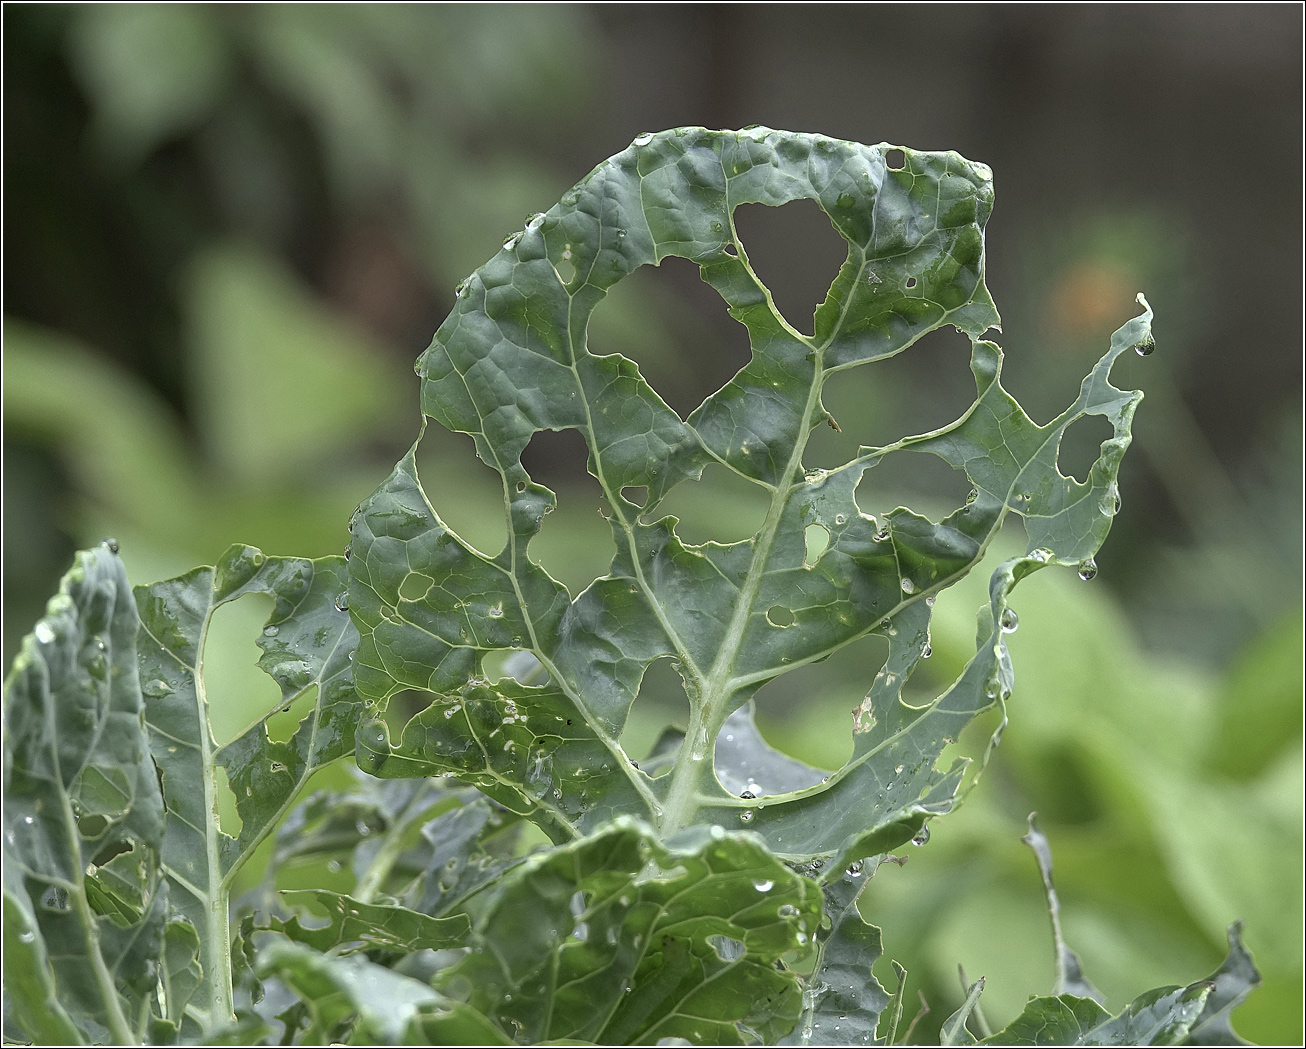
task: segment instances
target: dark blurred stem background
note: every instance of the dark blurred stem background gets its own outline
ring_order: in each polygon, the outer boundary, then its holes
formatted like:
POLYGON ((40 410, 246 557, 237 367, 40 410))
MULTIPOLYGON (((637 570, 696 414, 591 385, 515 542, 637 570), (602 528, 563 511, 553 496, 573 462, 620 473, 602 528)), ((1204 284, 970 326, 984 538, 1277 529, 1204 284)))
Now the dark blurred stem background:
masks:
MULTIPOLYGON (((1037 420, 1061 410, 1143 290, 1156 310, 1157 354, 1119 367, 1116 383, 1146 390, 1120 484, 1123 505, 1092 592, 1028 589, 1056 618, 1088 606, 1077 633, 1016 655, 1026 703, 952 844, 936 843, 871 899, 888 945, 947 1016, 957 960, 974 972, 1009 970, 1008 990, 985 992, 995 1014, 1045 986, 1019 983, 1045 963, 1031 866, 1013 843, 1029 807, 1047 809, 1072 934, 1133 988, 1194 978, 1219 955, 1222 925, 1243 915, 1268 985, 1240 1014, 1247 1034, 1272 1041, 1300 1039, 1301 347, 1301 7, 1284 4, 1133 6, 611 5, 119 5, 4 7, 4 658, 6 666, 78 547, 115 533, 138 582, 212 562, 232 540, 312 557, 341 551, 351 508, 375 486, 418 430, 412 362, 452 304, 454 287, 526 219, 639 133, 685 124, 771 126, 959 153, 993 166, 999 201, 988 231, 989 283, 1005 319, 1006 385, 1037 420), (1163 782, 1136 770, 1123 737, 1173 731, 1184 740, 1163 782), (1239 839, 1204 838, 1184 817, 1198 808, 1257 823, 1239 839), (1117 729, 1100 729, 1094 712, 1105 694, 1135 698, 1117 729), (1202 872, 1236 853, 1259 853, 1221 877, 1202 872), (1093 667, 1079 693, 1067 681, 1093 667)), ((672 406, 685 414, 747 360, 747 340, 688 263, 672 260, 623 282, 595 316, 591 345, 631 356, 672 406)), ((847 436, 822 433, 811 454, 830 458, 950 421, 973 397, 964 341, 939 332, 898 360, 851 375, 826 397, 847 436)), ((844 250, 817 208, 801 203, 737 216, 751 255, 793 322, 805 331, 844 250)), ((541 434, 526 452, 527 468, 560 493, 560 513, 531 550, 575 591, 601 572, 611 552, 577 435, 541 434)), ((761 700, 776 739, 816 761, 837 762, 844 718, 883 654, 860 650, 761 700)), ((502 540, 495 491, 465 438, 433 433, 422 445, 424 479, 443 513, 482 549, 502 540)), ((902 502, 946 509, 957 479, 886 463, 863 488, 867 513, 902 502)), ((686 536, 697 542, 750 521, 746 495, 703 498, 690 486, 672 496, 686 536)), ((673 675, 654 672, 636 709, 647 720, 683 705, 673 675)), ((1081 475, 1106 435, 1080 423, 1069 432, 1061 463, 1081 475)), ((953 656, 936 640, 935 686, 967 656, 961 639, 953 656)), ((246 655, 255 609, 231 626, 232 650, 246 655)), ((229 694, 252 697, 262 685, 234 673, 229 694)), ((233 726, 252 708, 233 699, 233 726)))

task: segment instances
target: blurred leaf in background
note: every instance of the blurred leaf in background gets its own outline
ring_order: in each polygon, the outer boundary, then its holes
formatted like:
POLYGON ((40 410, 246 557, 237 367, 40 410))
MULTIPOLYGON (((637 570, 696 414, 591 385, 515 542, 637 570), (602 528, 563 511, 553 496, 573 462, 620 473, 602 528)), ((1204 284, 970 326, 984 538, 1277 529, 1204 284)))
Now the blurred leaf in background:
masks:
MULTIPOLYGON (((1012 722, 978 789, 903 869, 881 867, 863 907, 935 1008, 926 1028, 961 1002, 955 965, 988 977, 984 1005, 998 1022, 1052 984, 1051 952, 1038 872, 1019 839, 1032 808, 1053 843, 1067 935, 1115 1008, 1141 987, 1202 977, 1223 957, 1225 925, 1240 916, 1266 982, 1236 1014, 1241 1033, 1265 1043, 1301 1040, 1301 693, 1300 14, 1289 7, 950 9, 946 19, 907 6, 843 8, 839 26, 786 7, 117 4, 5 6, 4 658, 7 663, 77 548, 116 534, 134 583, 212 562, 231 541, 308 557, 341 551, 351 511, 417 433, 416 384, 407 371, 452 303, 454 285, 594 164, 644 131, 685 124, 775 126, 959 151, 993 165, 1000 199, 989 233, 990 282, 1007 324, 1005 378, 1037 419, 1060 407, 1141 289, 1156 306, 1158 351, 1121 378, 1147 392, 1121 482, 1124 504, 1092 585, 1043 574, 1020 593, 1012 722), (1210 188, 1219 184, 1247 186, 1223 203, 1210 188)), ((747 340, 693 267, 673 261, 624 281, 594 315, 594 347, 629 355, 682 415, 745 363, 747 340)), ((942 331, 870 375, 855 373, 828 392, 843 434, 822 428, 811 444, 815 457, 948 422, 973 396, 965 340, 942 331)), ((757 701, 772 743, 828 768, 848 754, 851 714, 885 655, 872 640, 787 676, 757 701)), ((531 468, 560 498, 531 553, 576 591, 602 570, 611 547, 581 448, 541 433, 527 450, 531 468)), ((833 271, 828 222, 801 203, 737 215, 751 254, 801 328, 833 271)), ((459 531, 486 547, 501 541, 499 482, 463 441, 430 429, 418 465, 459 531)), ((208 645, 224 719, 239 728, 277 700, 253 664, 260 609, 242 599, 217 618, 208 645)), ((983 570, 938 601, 932 659, 908 689, 950 680, 973 649, 983 570)), ((757 512, 746 493, 709 500, 687 483, 667 501, 690 540, 746 537, 757 512)), ((925 456, 863 496, 866 512, 945 499, 956 478, 925 456)), ((666 662, 651 667, 623 742, 637 752, 663 710, 686 702, 666 662)), ((1092 458, 1104 433, 1068 431, 1063 471, 1092 458)), ((993 725, 979 725, 956 748, 976 754, 993 725)))

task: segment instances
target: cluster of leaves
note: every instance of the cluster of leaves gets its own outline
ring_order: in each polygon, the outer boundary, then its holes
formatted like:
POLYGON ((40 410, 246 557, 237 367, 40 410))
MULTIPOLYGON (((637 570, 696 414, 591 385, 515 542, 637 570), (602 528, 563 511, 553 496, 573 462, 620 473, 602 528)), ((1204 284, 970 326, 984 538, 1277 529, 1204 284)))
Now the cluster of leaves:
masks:
MULTIPOLYGON (((1122 327, 1068 409, 1044 426, 1032 422, 999 384, 1001 350, 983 337, 999 320, 984 283, 983 228, 994 199, 989 170, 951 153, 923 153, 756 128, 737 133, 687 129, 640 137, 505 242, 502 252, 460 285, 455 309, 419 362, 423 416, 474 438, 479 456, 501 475, 507 543, 488 555, 450 531, 420 487, 414 447, 353 517, 346 556, 309 560, 233 546, 215 566, 132 591, 112 543, 82 554, 17 659, 5 690, 5 963, 7 1036, 45 1042, 134 1042, 645 1043, 895 1044, 906 976, 890 996, 871 974, 881 934, 861 916, 857 900, 878 865, 957 804, 967 764, 935 765, 975 716, 1006 705, 1014 677, 1004 638, 1017 624, 1007 598, 1023 577, 1062 564, 1088 579, 1119 503, 1115 480, 1140 394, 1113 388, 1108 372, 1124 351, 1151 352, 1150 309, 1122 327), (690 257, 750 334, 752 361, 684 420, 666 406, 628 359, 589 352, 588 315, 622 276, 671 255, 690 257), (970 336, 977 399, 953 425, 860 452, 838 469, 807 469, 803 455, 814 427, 838 424, 821 404, 831 374, 893 356, 944 324, 970 336), (851 721, 853 756, 830 776, 772 749, 754 725, 752 697, 764 684, 871 633, 887 639, 888 657, 851 721), (575 597, 527 552, 555 498, 522 467, 521 454, 535 432, 572 428, 585 437, 618 552, 608 572, 575 597), (733 229, 735 206, 815 199, 850 249, 807 337, 780 315, 733 229), (219 748, 205 697, 204 642, 215 609, 250 592, 273 598, 258 664, 279 684, 282 704, 219 748), (956 681, 923 707, 904 702, 902 686, 929 650, 933 598, 973 568, 1009 514, 1024 520, 1028 551, 998 567, 977 620, 976 651, 956 681), (676 484, 695 484, 714 463, 759 486, 770 503, 762 528, 743 543, 687 545, 658 505, 676 484), (900 507, 875 520, 854 499, 864 475, 892 453, 931 452, 970 478, 969 500, 938 522, 900 507), (673 658, 691 708, 638 767, 618 742, 649 664, 673 658), (1114 428, 1083 483, 1059 473, 1056 453, 1067 426, 1092 413, 1114 428), (360 773, 353 789, 297 801, 315 771, 353 753, 360 773), (317 887, 276 893, 278 874, 306 864, 335 878, 348 864, 349 892, 317 887), (232 909, 234 879, 266 841, 264 887, 232 909), (219 804, 229 790, 239 827, 224 829, 219 804), (403 723, 393 698, 423 707, 403 723), (529 824, 550 843, 530 848, 529 824), (305 711, 286 735, 286 712, 305 711)), ((1235 1040, 1227 1015, 1258 979, 1233 929, 1229 959, 1207 982, 1150 992, 1111 1018, 1061 941, 1046 842, 1031 828, 1054 916, 1058 986, 991 1039, 978 1007, 982 979, 943 1028, 944 1042, 1020 1044, 1168 1044, 1235 1040)))

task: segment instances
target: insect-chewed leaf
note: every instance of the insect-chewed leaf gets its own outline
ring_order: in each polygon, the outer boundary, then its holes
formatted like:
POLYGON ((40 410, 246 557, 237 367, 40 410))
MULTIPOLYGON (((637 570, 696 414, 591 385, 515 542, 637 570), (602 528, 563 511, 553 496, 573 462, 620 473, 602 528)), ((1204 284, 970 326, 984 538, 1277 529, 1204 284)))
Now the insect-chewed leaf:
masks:
POLYGON ((271 927, 295 941, 308 944, 323 953, 353 942, 403 953, 460 946, 471 925, 463 914, 447 918, 435 918, 400 906, 364 903, 345 895, 325 890, 294 890, 281 893, 288 903, 315 903, 326 910, 329 922, 324 926, 305 927, 296 917, 287 921, 273 918, 271 927))
POLYGON ((6 1013, 31 1039, 61 1043, 90 1041, 135 1042, 138 1022, 149 1017, 165 932, 167 889, 159 873, 158 850, 163 832, 164 808, 146 738, 136 660, 137 611, 117 550, 109 543, 81 553, 22 649, 4 686, 4 908, 6 1013))
POLYGON ((661 1038, 684 1037, 698 1044, 740 1044, 749 1030, 772 1042, 791 1028, 799 1012, 800 992, 796 975, 775 965, 783 954, 802 949, 820 924, 820 888, 775 859, 755 834, 696 828, 663 845, 648 825, 622 817, 589 837, 535 856, 504 878, 477 919, 470 942, 472 953, 437 979, 437 987, 449 996, 465 1000, 515 1040, 577 1039, 604 1044, 652 1043, 661 1038))
POLYGON ((343 607, 347 583, 343 558, 268 557, 251 547, 233 545, 216 565, 135 590, 141 623, 139 654, 151 751, 159 769, 168 814, 161 856, 172 888, 172 902, 198 930, 204 976, 199 1000, 212 1005, 194 1008, 212 1024, 230 1022, 231 989, 210 986, 211 973, 228 974, 230 931, 225 901, 231 878, 255 847, 271 832, 314 770, 349 752, 362 707, 353 690, 351 657, 358 635, 343 607), (310 690, 316 702, 288 741, 273 741, 266 728, 267 716, 220 749, 210 729, 201 668, 203 642, 210 618, 218 607, 247 593, 269 593, 277 603, 258 643, 263 650, 259 664, 281 688, 284 708, 310 690), (215 819, 219 769, 225 770, 242 824, 238 838, 223 834, 215 819))
POLYGON ((936 770, 937 756, 976 713, 1004 702, 1013 680, 1002 631, 1011 586, 1047 564, 1086 565, 1104 539, 1117 507, 1115 479, 1140 393, 1115 390, 1107 379, 1117 355, 1150 339, 1150 309, 1121 329, 1069 408, 1046 426, 1032 422, 999 384, 1000 350, 980 337, 999 319, 984 283, 983 229, 994 201, 990 171, 957 155, 906 150, 901 170, 885 163, 892 149, 759 128, 734 133, 682 128, 641 138, 596 169, 460 286, 456 306, 419 362, 423 415, 474 438, 479 456, 502 475, 508 542, 495 556, 482 555, 450 530, 422 491, 411 451, 352 521, 351 610, 359 627, 358 688, 378 705, 403 688, 435 694, 431 706, 408 724, 396 746, 378 722, 358 733, 359 763, 385 777, 452 772, 536 822, 557 841, 588 833, 618 811, 639 814, 667 836, 692 823, 746 824, 786 857, 834 856, 840 866, 901 844, 953 804, 964 766, 936 770), (585 336, 590 315, 616 281, 671 254, 690 258, 750 335, 752 360, 683 420, 667 406, 628 359, 591 354, 585 336), (821 389, 839 371, 892 357, 943 324, 970 335, 977 402, 952 425, 882 447, 866 447, 837 470, 805 468, 808 434, 827 419, 821 389), (764 746, 752 727, 748 701, 761 686, 870 632, 889 638, 889 658, 856 716, 854 756, 828 779, 764 746), (617 552, 608 573, 575 597, 530 559, 528 547, 556 500, 523 467, 520 456, 535 432, 579 430, 605 497, 617 552), (800 335, 778 312, 734 232, 733 209, 751 201, 775 206, 801 197, 815 200, 848 244, 848 256, 814 318, 814 336, 800 335), (997 571, 976 655, 955 684, 923 708, 905 706, 901 687, 928 649, 933 597, 975 566, 1010 513, 1024 517, 1030 551, 997 571), (770 503, 763 525, 747 542, 688 546, 658 508, 667 491, 716 462, 758 485, 770 503), (971 478, 974 497, 938 523, 900 507, 876 521, 853 498, 864 473, 899 451, 931 452, 971 478), (659 778, 634 769, 617 742, 648 665, 663 655, 677 662, 692 716, 678 754, 658 756, 659 778), (1115 429, 1083 484, 1058 472, 1056 454, 1066 427, 1086 414, 1104 415, 1115 429), (545 684, 488 683, 482 657, 501 649, 525 649, 540 662, 545 684), (804 531, 815 524, 829 533, 828 546, 809 564, 804 531), (648 487, 642 507, 621 495, 626 486, 648 487))

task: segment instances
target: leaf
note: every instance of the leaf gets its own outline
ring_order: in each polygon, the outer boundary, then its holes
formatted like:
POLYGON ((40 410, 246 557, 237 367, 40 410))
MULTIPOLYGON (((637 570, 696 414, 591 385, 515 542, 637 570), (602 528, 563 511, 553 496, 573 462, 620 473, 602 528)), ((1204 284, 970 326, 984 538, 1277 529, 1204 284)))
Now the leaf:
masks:
POLYGON ((1246 1045, 1251 1044, 1239 1036, 1231 1027, 1231 1013, 1261 981, 1261 977, 1241 939, 1241 922, 1234 922, 1228 929, 1229 952, 1222 965, 1203 982, 1214 985, 1206 1000, 1202 1011, 1190 1030, 1186 1045, 1246 1045))
POLYGON ((858 861, 824 883, 825 912, 831 928, 822 927, 816 935, 817 960, 803 997, 803 1014, 796 1031, 779 1044, 786 1045, 870 1045, 891 1044, 891 1038, 876 1040, 876 1030, 884 1010, 892 1005, 900 1018, 902 985, 901 976, 897 995, 891 998, 870 970, 882 952, 880 930, 862 919, 857 902, 879 863, 875 860, 865 863, 858 861))
POLYGON ((1056 965, 1053 995, 1068 995, 1091 999, 1100 1005, 1105 1004, 1105 998, 1091 983, 1084 974, 1079 957, 1065 943, 1061 930, 1059 900, 1052 881, 1052 857, 1049 842, 1035 824, 1036 813, 1031 813, 1028 818, 1028 833, 1020 839, 1034 852, 1044 887, 1052 927, 1056 965))
POLYGON ((1107 378, 1118 354, 1151 341, 1149 309, 1120 329, 1069 409, 1044 426, 1033 423, 998 384, 1001 350, 979 338, 999 320, 984 283, 983 228, 994 200, 990 171, 951 153, 903 152, 905 167, 888 167, 891 149, 760 128, 735 133, 684 128, 644 137, 596 169, 461 285, 454 309, 419 362, 423 415, 474 438, 479 456, 501 474, 509 540, 499 552, 481 553, 450 531, 418 482, 414 447, 352 521, 351 609, 360 630, 357 687, 380 707, 403 688, 426 692, 432 704, 405 726, 396 745, 380 721, 359 729, 361 767, 387 778, 452 773, 543 828, 556 843, 584 836, 619 812, 638 814, 666 837, 695 823, 750 827, 787 859, 827 856, 842 866, 913 839, 928 818, 951 810, 966 765, 935 770, 941 751, 977 713, 1004 703, 1013 683, 1003 632, 1009 591, 1021 578, 1050 564, 1089 565, 1118 507, 1115 480, 1139 394, 1116 391, 1107 378), (751 363, 683 420, 646 384, 635 363, 589 352, 585 327, 609 288, 629 272, 672 254, 692 259, 750 335, 751 363), (951 426, 860 453, 834 471, 804 467, 808 433, 826 420, 822 385, 841 370, 894 356, 945 323, 970 334, 978 401, 951 426), (827 779, 760 745, 745 707, 761 686, 870 632, 889 638, 889 658, 854 720, 854 757, 827 779), (608 573, 575 597, 530 559, 529 547, 556 498, 521 465, 521 453, 535 432, 571 428, 585 437, 618 552, 608 573), (779 203, 815 199, 850 246, 848 258, 815 315, 815 336, 801 336, 778 313, 735 236, 731 215, 741 202, 779 203), (971 569, 1012 512, 1026 523, 1030 549, 995 573, 977 652, 953 686, 923 708, 902 703, 901 688, 928 648, 932 598, 971 569), (686 546, 658 504, 676 484, 695 481, 716 462, 758 485, 770 501, 765 523, 747 542, 686 546), (975 498, 936 524, 901 507, 877 520, 862 513, 853 496, 866 471, 901 451, 931 452, 970 476, 975 498), (634 767, 617 742, 649 663, 672 656, 690 698, 691 720, 671 770, 655 778, 634 767), (1086 414, 1104 415, 1114 428, 1084 484, 1060 475, 1055 460, 1064 429, 1086 414), (547 685, 488 680, 484 656, 503 649, 525 649, 545 668, 547 685), (805 563, 807 527, 824 528, 830 540, 815 565, 805 563), (760 791, 754 800, 734 794, 743 759, 760 791), (647 488, 644 504, 626 498, 626 488, 647 488))
POLYGON ((985 983, 985 978, 981 977, 969 986, 966 998, 961 1007, 943 1022, 940 1031, 940 1044, 944 1046, 963 1045, 974 1045, 975 1041, 966 1027, 967 1020, 976 1008, 985 983))
POLYGON ((155 856, 163 831, 163 804, 145 735, 136 658, 137 612, 121 562, 108 542, 98 549, 81 552, 22 649, 4 686, 4 813, 5 981, 12 1019, 35 1040, 137 1042, 136 1017, 148 1014, 163 937, 167 893, 155 856), (132 878, 121 883, 134 904, 97 910, 96 859, 104 855, 128 855, 132 866, 115 865, 115 874, 132 878))
POLYGON ((360 941, 363 947, 384 949, 403 953, 460 946, 470 927, 470 921, 463 915, 446 918, 434 918, 403 907, 363 903, 349 896, 326 890, 286 890, 281 895, 291 906, 314 901, 328 911, 329 924, 321 927, 304 927, 297 917, 287 921, 273 918, 271 928, 297 942, 306 944, 324 953, 354 941, 360 941))
POLYGON ((250 547, 232 546, 214 568, 198 568, 186 575, 135 590, 141 618, 139 656, 151 750, 158 767, 168 813, 161 855, 172 890, 172 903, 198 930, 204 976, 191 1008, 207 1027, 233 1020, 231 939, 227 902, 233 878, 255 848, 272 832, 312 772, 346 753, 362 706, 353 691, 350 657, 358 637, 344 609, 344 559, 269 557, 250 547), (305 692, 314 693, 314 705, 288 741, 273 742, 265 726, 275 710, 219 749, 210 728, 201 667, 207 626, 216 608, 247 593, 271 593, 277 603, 258 643, 264 651, 258 663, 281 687, 284 709, 305 692), (215 818, 221 770, 226 774, 242 825, 238 838, 223 833, 215 818))
POLYGON ((746 1037, 773 1041, 791 1028, 801 1006, 797 976, 775 965, 784 954, 802 949, 821 920, 819 888, 775 859, 755 834, 698 828, 665 845, 646 824, 622 817, 592 836, 533 856, 501 881, 476 920, 467 957, 437 977, 437 988, 451 997, 463 999, 516 1041, 571 1039, 606 1044, 645 1043, 678 1036, 700 1044, 743 1044, 746 1037))
POLYGON ((430 986, 357 956, 338 958, 324 955, 307 947, 279 939, 260 951, 259 972, 262 977, 276 976, 301 998, 307 1007, 311 1022, 304 1039, 317 1044, 325 1043, 356 1015, 358 1019, 350 1041, 365 1044, 511 1044, 501 1033, 467 1006, 447 1001, 430 986))

